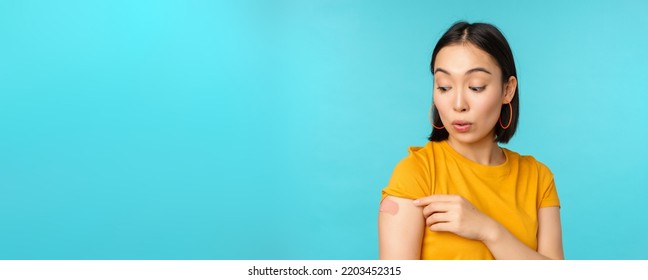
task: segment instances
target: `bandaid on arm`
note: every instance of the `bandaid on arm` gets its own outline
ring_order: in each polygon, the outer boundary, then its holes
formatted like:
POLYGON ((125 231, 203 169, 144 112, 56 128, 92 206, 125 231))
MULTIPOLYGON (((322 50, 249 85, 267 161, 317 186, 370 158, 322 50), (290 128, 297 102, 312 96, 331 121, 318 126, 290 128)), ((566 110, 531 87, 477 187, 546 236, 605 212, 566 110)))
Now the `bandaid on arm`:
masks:
POLYGON ((411 199, 387 196, 380 202, 378 219, 379 251, 379 259, 420 259, 421 247, 424 231, 425 233, 425 222, 422 213, 422 208, 414 206, 411 199))
POLYGON ((385 198, 381 203, 380 205, 379 212, 394 215, 398 214, 399 208, 398 204, 389 198, 385 198))

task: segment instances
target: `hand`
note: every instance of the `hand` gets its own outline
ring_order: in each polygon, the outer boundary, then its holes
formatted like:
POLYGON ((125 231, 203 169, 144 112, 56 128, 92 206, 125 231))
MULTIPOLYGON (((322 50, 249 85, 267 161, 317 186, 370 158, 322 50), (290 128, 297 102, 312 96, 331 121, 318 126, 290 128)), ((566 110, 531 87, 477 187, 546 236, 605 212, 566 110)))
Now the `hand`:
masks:
POLYGON ((423 207, 423 213, 426 221, 426 225, 432 231, 442 231, 451 232, 468 239, 486 241, 494 235, 499 225, 496 221, 477 209, 473 204, 461 196, 457 195, 433 195, 418 199, 413 201, 414 205, 419 207, 423 207))

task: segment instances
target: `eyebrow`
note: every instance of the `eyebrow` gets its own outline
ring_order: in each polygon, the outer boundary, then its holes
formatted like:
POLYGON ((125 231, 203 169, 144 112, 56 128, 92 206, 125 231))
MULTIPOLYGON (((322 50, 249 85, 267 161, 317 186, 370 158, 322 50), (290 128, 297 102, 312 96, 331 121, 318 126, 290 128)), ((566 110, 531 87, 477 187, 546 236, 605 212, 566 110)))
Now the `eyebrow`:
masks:
MULTIPOLYGON (((492 75, 492 73, 482 67, 476 67, 478 68, 473 68, 465 72, 467 73, 464 74, 470 74, 476 72, 484 72, 490 75, 492 75)), ((447 75, 451 75, 448 71, 442 68, 436 68, 434 72, 435 75, 437 72, 441 72, 447 74, 447 75)))

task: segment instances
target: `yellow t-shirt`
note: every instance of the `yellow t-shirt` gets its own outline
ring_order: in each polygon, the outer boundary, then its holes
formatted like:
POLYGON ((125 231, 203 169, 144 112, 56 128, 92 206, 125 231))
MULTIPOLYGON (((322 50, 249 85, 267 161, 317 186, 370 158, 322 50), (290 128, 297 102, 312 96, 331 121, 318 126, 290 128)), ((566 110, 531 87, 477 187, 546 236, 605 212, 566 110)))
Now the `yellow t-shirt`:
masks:
MULTIPOLYGON (((404 198, 415 199, 436 194, 452 194, 461 195, 480 210, 506 227, 509 231, 530 248, 537 250, 537 232, 538 228, 537 213, 539 208, 560 205, 552 174, 546 166, 531 156, 523 156, 507 149, 503 149, 506 157, 505 163, 495 166, 482 165, 464 157, 454 150, 446 141, 436 142, 429 141, 424 147, 409 147, 409 155, 398 163, 387 186, 382 191, 383 200, 387 195, 404 198)), ((482 242, 464 238, 449 232, 432 232, 426 227, 423 239, 421 259, 495 259, 487 248, 482 242)))

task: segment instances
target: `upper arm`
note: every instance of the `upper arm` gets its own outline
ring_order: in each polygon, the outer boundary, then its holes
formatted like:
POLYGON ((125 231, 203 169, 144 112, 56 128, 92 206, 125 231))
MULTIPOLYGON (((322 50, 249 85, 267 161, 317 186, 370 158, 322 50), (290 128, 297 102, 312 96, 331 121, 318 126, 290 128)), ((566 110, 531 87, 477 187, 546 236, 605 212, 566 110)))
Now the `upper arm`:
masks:
POLYGON ((391 196, 386 196, 381 203, 381 210, 378 217, 379 255, 379 259, 420 259, 422 241, 425 225, 422 209, 413 205, 411 199, 402 198, 391 196), (396 211, 389 211, 395 208, 396 206, 396 211))
POLYGON ((554 207, 544 207, 539 209, 538 214, 538 253, 552 259, 564 259, 564 254, 562 242, 562 234, 560 216, 560 208, 556 206, 554 207))

